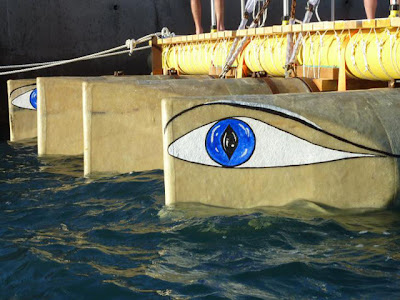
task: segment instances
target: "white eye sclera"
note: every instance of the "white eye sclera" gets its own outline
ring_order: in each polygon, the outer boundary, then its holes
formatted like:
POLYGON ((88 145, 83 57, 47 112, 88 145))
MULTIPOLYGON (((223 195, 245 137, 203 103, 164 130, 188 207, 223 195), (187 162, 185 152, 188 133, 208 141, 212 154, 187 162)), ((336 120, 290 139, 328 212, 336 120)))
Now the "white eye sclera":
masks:
POLYGON ((26 109, 35 110, 37 109, 37 90, 36 88, 27 92, 26 92, 12 100, 12 104, 17 107, 26 109))
POLYGON ((232 168, 266 168, 296 166, 315 164, 339 160, 375 156, 371 154, 355 153, 332 149, 317 145, 258 120, 246 117, 235 117, 216 121, 193 130, 175 141, 168 147, 168 153, 172 156, 185 161, 210 166, 232 168))

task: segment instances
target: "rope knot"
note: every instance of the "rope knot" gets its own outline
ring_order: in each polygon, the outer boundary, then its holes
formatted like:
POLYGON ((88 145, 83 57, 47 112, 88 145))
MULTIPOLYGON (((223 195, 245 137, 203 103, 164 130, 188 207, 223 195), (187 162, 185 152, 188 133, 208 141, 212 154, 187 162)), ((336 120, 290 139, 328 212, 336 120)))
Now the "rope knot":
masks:
POLYGON ((129 55, 130 57, 133 53, 134 48, 136 48, 136 40, 134 39, 130 39, 126 40, 126 44, 125 42, 126 48, 130 49, 129 50, 129 55))
POLYGON ((163 27, 161 31, 161 37, 163 38, 167 38, 175 36, 175 34, 170 32, 168 28, 167 27, 163 27))

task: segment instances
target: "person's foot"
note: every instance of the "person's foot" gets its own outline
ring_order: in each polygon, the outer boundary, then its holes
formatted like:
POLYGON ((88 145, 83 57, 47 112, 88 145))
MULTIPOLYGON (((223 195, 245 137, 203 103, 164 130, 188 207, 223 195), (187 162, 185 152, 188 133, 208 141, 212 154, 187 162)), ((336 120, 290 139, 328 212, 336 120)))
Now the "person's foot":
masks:
POLYGON ((196 34, 202 34, 203 32, 203 28, 201 27, 197 28, 196 29, 196 34))

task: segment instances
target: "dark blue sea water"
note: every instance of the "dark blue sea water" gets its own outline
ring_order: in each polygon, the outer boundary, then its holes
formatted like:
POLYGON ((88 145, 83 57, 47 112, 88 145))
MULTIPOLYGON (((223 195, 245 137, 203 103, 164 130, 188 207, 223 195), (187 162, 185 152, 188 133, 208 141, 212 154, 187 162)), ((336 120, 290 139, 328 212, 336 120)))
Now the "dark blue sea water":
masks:
POLYGON ((194 204, 172 208, 164 207, 163 172, 155 171, 95 179, 82 179, 82 158, 56 158, 43 160, 36 158, 36 145, 10 145, 0 142, 0 299, 400 299, 400 213, 391 211, 338 211, 299 201, 287 208, 266 208, 255 210, 236 210, 212 208, 194 204))

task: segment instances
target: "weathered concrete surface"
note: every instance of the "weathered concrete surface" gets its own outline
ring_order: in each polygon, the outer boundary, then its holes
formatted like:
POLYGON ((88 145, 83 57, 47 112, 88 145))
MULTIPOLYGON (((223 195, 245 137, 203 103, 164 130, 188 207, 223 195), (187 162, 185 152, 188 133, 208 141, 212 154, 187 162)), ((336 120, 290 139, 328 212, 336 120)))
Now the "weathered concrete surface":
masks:
POLYGON ((10 137, 10 141, 22 141, 20 140, 35 138, 37 135, 37 111, 19 107, 15 106, 12 102, 19 97, 31 92, 36 88, 36 80, 32 79, 28 79, 24 80, 10 80, 7 82, 8 90, 8 102, 10 137))
POLYGON ((82 83, 85 81, 92 81, 101 82, 105 81, 126 82, 136 82, 139 80, 158 80, 172 78, 167 76, 136 75, 138 76, 124 76, 116 77, 112 76, 90 77, 46 77, 37 79, 38 93, 38 152, 39 156, 52 155, 83 155, 83 127, 82 104, 82 83))
MULTIPOLYGON (((82 104, 82 82, 126 82, 137 83, 141 80, 163 80, 176 78, 183 79, 191 78, 194 76, 183 76, 179 77, 175 76, 151 75, 134 75, 132 76, 117 76, 81 77, 46 77, 37 79, 38 91, 38 103, 40 103, 38 109, 38 152, 39 156, 52 155, 83 155, 83 127, 82 104)), ((208 78, 208 76, 197 76, 197 78, 208 78)))
POLYGON ((271 94, 272 92, 269 86, 261 79, 246 78, 245 79, 207 80, 188 80, 144 81, 139 84, 119 83, 84 83, 84 165, 85 177, 97 173, 121 173, 135 171, 158 169, 163 169, 161 122, 161 99, 173 96, 218 95, 251 94, 271 94))
POLYGON ((261 206, 282 206, 296 200, 305 200, 340 208, 380 208, 399 203, 399 166, 400 144, 400 91, 393 89, 364 91, 256 96, 231 96, 223 99, 235 100, 237 105, 226 104, 202 105, 220 99, 216 97, 179 98, 163 100, 162 106, 164 135, 164 166, 166 201, 168 205, 181 202, 198 202, 209 205, 225 207, 246 208, 261 206), (247 162, 234 167, 225 167, 210 158, 204 134, 200 129, 220 120, 233 117, 246 119, 255 124, 252 129, 257 134, 256 127, 263 128, 256 137, 255 151, 247 162))
POLYGON ((82 136, 83 132, 82 125, 82 94, 81 90, 82 78, 52 77, 47 78, 37 78, 38 94, 38 156, 51 155, 77 155, 82 154, 83 142, 82 136))

